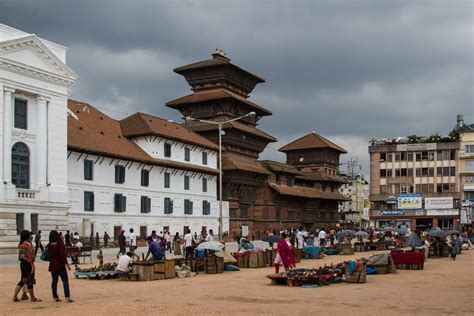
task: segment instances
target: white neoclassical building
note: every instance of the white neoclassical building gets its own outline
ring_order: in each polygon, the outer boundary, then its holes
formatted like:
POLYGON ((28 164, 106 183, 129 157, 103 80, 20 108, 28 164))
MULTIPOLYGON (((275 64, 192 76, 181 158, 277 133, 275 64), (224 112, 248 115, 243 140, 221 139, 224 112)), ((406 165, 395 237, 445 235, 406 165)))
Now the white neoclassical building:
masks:
POLYGON ((0 173, 2 180, 0 184, 0 249, 18 242, 18 234, 24 228, 34 230, 64 229, 68 226, 67 217, 69 206, 67 183, 67 140, 65 136, 67 132, 67 111, 68 87, 76 80, 76 75, 66 64, 66 48, 38 37, 0 24, 0 114, 1 152, 0 173))
MULTIPOLYGON (((217 147, 214 143, 176 123, 142 113, 137 113, 118 121, 111 118, 86 103, 69 100, 68 137, 68 182, 71 205, 69 220, 71 229, 87 236, 92 232, 107 232, 117 237, 120 230, 132 228, 142 237, 149 235, 153 229, 160 231, 168 230, 173 234, 178 232, 182 235, 187 227, 197 234, 212 229, 217 235, 219 219, 216 187, 218 173, 217 164, 217 147)), ((225 203, 225 220, 224 231, 228 230, 228 207, 225 203)))
MULTIPOLYGON (((203 229, 218 231, 218 204, 216 200, 217 164, 217 148, 215 144, 175 123, 142 113, 138 113, 119 121, 111 118, 90 105, 68 99, 68 88, 78 76, 65 64, 67 48, 13 28, 0 24, 0 178, 0 253, 16 247, 19 234, 24 228, 35 232, 42 229, 44 237, 51 229, 76 231, 86 237, 92 232, 107 233, 113 237, 119 230, 132 228, 143 236, 150 233, 152 229, 183 233, 186 227, 199 234, 203 229)), ((228 205, 224 203, 223 213, 224 231, 228 231, 228 205)))

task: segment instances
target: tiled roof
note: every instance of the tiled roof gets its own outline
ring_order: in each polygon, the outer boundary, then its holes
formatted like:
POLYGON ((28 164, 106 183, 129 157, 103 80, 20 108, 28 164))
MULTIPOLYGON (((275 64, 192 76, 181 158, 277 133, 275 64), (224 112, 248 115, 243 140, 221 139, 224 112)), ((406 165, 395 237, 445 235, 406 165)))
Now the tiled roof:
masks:
POLYGON ((322 181, 333 182, 346 183, 347 181, 343 178, 339 176, 335 175, 331 175, 319 173, 306 173, 304 174, 296 177, 296 179, 306 180, 313 181, 322 181))
MULTIPOLYGON (((227 123, 223 125, 223 129, 232 128, 263 138, 271 142, 276 142, 277 140, 272 136, 254 127, 235 121, 233 122, 227 123)), ((205 123, 201 123, 199 124, 193 124, 189 129, 196 132, 201 131, 217 130, 217 125, 213 124, 205 123)))
POLYGON ((280 148, 279 151, 284 152, 296 150, 309 149, 326 148, 330 148, 338 151, 342 153, 347 153, 347 151, 341 147, 340 147, 327 139, 319 135, 314 132, 312 132, 300 138, 299 138, 280 148))
POLYGON ((167 102, 166 106, 177 109, 179 109, 182 105, 195 103, 204 102, 212 100, 227 99, 231 99, 236 100, 247 105, 259 115, 264 116, 272 115, 272 112, 262 107, 235 93, 233 93, 225 89, 218 89, 216 90, 196 93, 192 94, 167 102))
POLYGON ((227 66, 231 67, 248 75, 254 78, 261 83, 266 81, 262 78, 239 67, 231 63, 229 59, 225 58, 213 58, 211 59, 197 62, 182 66, 174 69, 173 71, 179 74, 183 74, 191 70, 202 68, 206 68, 220 66, 227 66))
POLYGON ((259 161, 260 164, 265 167, 271 170, 272 172, 277 173, 285 173, 297 175, 302 175, 302 172, 295 168, 293 166, 278 162, 269 160, 262 160, 264 161, 259 161))
POLYGON ((164 167, 175 168, 211 174, 218 174, 218 170, 216 169, 162 159, 157 159, 150 156, 134 142, 126 137, 122 132, 120 122, 115 120, 88 104, 72 100, 68 100, 68 108, 77 119, 69 115, 68 118, 68 149, 97 155, 101 155, 126 160, 141 162, 164 167))
POLYGON ((245 171, 262 174, 268 175, 272 174, 264 168, 256 161, 245 161, 233 158, 226 157, 222 157, 222 167, 225 173, 225 170, 238 170, 245 171))
POLYGON ((350 201, 351 199, 339 193, 335 192, 328 192, 319 190, 312 188, 306 188, 295 186, 278 185, 274 183, 270 183, 270 187, 280 194, 283 195, 296 196, 304 198, 317 199, 335 200, 340 201, 350 201))
POLYGON ((218 150, 218 146, 212 142, 198 134, 187 129, 181 125, 158 117, 142 113, 137 113, 120 121, 120 127, 121 125, 123 135, 127 137, 136 137, 140 136, 153 135, 162 137, 207 148, 214 150, 218 150))

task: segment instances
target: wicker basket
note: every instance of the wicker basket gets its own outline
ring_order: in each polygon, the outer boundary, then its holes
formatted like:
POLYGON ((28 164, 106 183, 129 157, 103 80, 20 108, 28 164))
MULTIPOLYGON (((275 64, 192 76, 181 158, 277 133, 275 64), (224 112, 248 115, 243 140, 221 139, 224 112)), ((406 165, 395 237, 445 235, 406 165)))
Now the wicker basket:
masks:
POLYGON ((345 282, 352 283, 366 283, 366 262, 363 262, 363 265, 361 271, 354 272, 353 275, 349 275, 349 263, 347 260, 344 264, 345 278, 345 282))
POLYGON ((213 255, 211 256, 206 257, 205 264, 205 272, 208 274, 212 274, 223 273, 224 269, 224 261, 223 257, 218 257, 213 255))
POLYGON ((353 248, 351 243, 344 243, 346 244, 341 244, 341 254, 348 255, 353 255, 355 250, 353 248))

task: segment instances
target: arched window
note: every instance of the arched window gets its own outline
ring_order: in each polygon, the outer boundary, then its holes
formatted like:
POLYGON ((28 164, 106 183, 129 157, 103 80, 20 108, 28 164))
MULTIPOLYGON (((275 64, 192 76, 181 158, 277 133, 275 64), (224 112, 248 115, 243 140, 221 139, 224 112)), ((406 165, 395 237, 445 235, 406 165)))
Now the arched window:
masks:
POLYGON ((30 154, 27 145, 21 142, 16 142, 12 148, 12 183, 18 188, 29 189, 30 185, 29 184, 29 166, 30 160, 29 158, 30 154))

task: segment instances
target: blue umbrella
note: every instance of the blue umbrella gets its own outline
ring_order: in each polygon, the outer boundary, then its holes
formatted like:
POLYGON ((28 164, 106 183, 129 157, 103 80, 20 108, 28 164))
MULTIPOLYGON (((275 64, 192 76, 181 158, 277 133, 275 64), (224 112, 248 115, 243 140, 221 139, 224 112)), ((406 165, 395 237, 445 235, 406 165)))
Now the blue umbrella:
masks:
POLYGON ((384 227, 383 230, 385 232, 395 232, 396 230, 395 228, 391 227, 384 227))
POLYGON ((270 243, 277 243, 280 239, 280 237, 276 235, 268 235, 270 236, 266 236, 261 239, 264 241, 270 243))
POLYGON ((403 235, 407 233, 407 229, 405 228, 399 228, 394 230, 399 234, 403 235))
POLYGON ((369 237, 369 234, 367 232, 363 231, 359 231, 353 234, 355 235, 353 236, 365 238, 369 237))
POLYGON ((450 235, 459 234, 459 231, 457 230, 448 230, 446 233, 450 235))
POLYGON ((423 244, 419 236, 414 232, 412 232, 407 239, 406 244, 406 246, 413 247, 419 247, 423 244))
POLYGON ((431 229, 427 234, 428 236, 441 238, 445 238, 449 235, 448 234, 440 229, 431 229))

